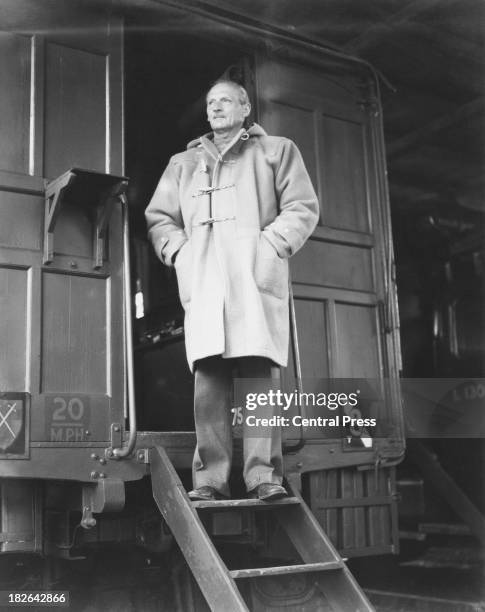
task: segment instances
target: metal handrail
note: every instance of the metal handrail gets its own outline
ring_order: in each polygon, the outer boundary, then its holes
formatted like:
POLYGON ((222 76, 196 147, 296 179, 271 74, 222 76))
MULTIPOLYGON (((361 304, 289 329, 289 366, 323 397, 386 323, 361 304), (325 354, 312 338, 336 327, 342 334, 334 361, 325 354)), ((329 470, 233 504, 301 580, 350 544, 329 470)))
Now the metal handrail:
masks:
MULTIPOLYGON (((291 277, 290 273, 288 286, 289 288, 289 304, 291 331, 291 335, 296 383, 297 390, 300 397, 303 390, 302 375, 301 361, 298 337, 298 331, 297 327, 296 314, 293 291, 291 277)), ((299 441, 292 445, 283 445, 283 454, 294 453, 302 449, 306 443, 303 433, 303 427, 299 428, 300 434, 299 441)), ((301 406, 299 401, 297 404, 299 413, 301 416, 301 406)))
POLYGON ((129 435, 127 445, 120 448, 113 448, 113 458, 119 459, 127 457, 132 454, 136 444, 137 436, 136 404, 135 399, 134 385, 133 354, 132 317, 131 292, 130 256, 129 251, 129 227, 128 202, 125 195, 121 194, 119 198, 122 206, 123 228, 123 282, 124 304, 125 348, 125 361, 128 401, 128 415, 129 435))

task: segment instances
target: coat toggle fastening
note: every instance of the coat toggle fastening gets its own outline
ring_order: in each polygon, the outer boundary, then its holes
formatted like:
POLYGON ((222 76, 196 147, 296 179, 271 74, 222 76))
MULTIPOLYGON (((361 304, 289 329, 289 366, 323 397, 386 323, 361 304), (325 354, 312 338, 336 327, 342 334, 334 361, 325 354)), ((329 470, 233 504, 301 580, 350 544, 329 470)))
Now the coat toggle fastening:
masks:
POLYGON ((196 193, 191 196, 193 197, 198 197, 209 194, 215 191, 227 189, 235 186, 235 184, 229 184, 227 185, 219 186, 199 187, 197 192, 196 193))
POLYGON ((196 224, 191 227, 195 227, 207 225, 211 225, 217 222, 231 221, 237 219, 235 218, 237 217, 233 216, 232 217, 218 218, 210 218, 206 220, 199 222, 196 224))

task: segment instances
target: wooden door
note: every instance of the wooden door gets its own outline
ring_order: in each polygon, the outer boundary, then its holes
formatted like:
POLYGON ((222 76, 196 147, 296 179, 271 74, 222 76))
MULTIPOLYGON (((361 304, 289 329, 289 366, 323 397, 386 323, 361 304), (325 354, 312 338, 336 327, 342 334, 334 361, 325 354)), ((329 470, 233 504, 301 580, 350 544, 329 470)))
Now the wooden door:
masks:
POLYGON ((88 13, 80 3, 36 3, 29 0, 7 0, 1 8, 0 65, 0 251, 0 391, 29 392, 32 401, 31 441, 65 442, 90 442, 109 439, 109 423, 123 418, 124 393, 121 272, 122 254, 120 210, 116 210, 110 224, 108 255, 101 269, 93 270, 93 220, 82 206, 67 203, 60 214, 55 231, 55 253, 53 263, 42 265, 44 202, 44 185, 73 166, 119 175, 123 172, 121 24, 106 15, 88 13))
MULTIPOLYGON (((320 220, 317 228, 305 247, 291 259, 291 267, 303 376, 311 386, 312 380, 329 378, 378 379, 397 375, 399 354, 394 343, 386 335, 380 313, 396 295, 385 290, 393 284, 388 275, 388 260, 384 257, 385 245, 390 243, 389 231, 383 219, 387 203, 379 185, 379 173, 384 174, 384 159, 378 152, 378 129, 375 108, 364 103, 368 79, 338 72, 330 73, 296 64, 288 64, 269 59, 259 59, 256 72, 260 122, 268 133, 292 138, 300 148, 320 201, 320 220)), ((333 437, 332 431, 310 427, 304 429, 305 438, 333 437)), ((400 407, 388 406, 390 422, 399 425, 400 407)), ((398 425, 394 432, 388 432, 388 437, 400 436, 398 425)), ((317 409, 307 416, 323 414, 317 409)), ((291 353, 289 372, 293 365, 291 353)), ((298 436, 294 429, 290 436, 298 436)))

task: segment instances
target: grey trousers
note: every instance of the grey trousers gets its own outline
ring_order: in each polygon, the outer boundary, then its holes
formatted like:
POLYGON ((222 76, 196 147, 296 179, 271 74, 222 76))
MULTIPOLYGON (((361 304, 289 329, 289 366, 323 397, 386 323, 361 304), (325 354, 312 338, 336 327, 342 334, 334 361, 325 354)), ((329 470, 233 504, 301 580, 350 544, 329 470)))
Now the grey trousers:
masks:
MULTIPOLYGON (((193 462, 193 487, 212 486, 226 497, 230 495, 228 483, 231 470, 233 447, 232 443, 233 399, 233 381, 234 377, 256 379, 255 385, 268 390, 268 384, 279 382, 279 369, 271 360, 260 357, 243 357, 235 359, 225 359, 220 356, 213 356, 198 361, 195 365, 194 411, 197 442, 193 462)), ((254 489, 258 484, 267 482, 281 484, 283 473, 281 438, 281 427, 256 428, 247 426, 245 417, 249 414, 243 406, 243 456, 244 462, 243 477, 248 491, 254 489)), ((270 417, 274 414, 279 414, 279 407, 265 408, 264 416, 270 417)))

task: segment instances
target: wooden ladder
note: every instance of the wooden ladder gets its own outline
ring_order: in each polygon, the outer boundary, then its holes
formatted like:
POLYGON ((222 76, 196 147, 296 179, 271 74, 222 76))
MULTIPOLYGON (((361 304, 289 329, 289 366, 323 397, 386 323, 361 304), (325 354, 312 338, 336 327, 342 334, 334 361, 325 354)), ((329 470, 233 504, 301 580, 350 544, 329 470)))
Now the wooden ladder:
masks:
POLYGON ((237 585, 237 581, 278 575, 284 579, 298 573, 312 573, 312 578, 325 597, 334 612, 361 612, 374 610, 329 539, 297 490, 289 490, 292 496, 268 503, 253 499, 202 501, 191 502, 170 460, 162 447, 153 447, 150 451, 150 460, 153 494, 161 513, 177 542, 212 612, 240 612, 249 610, 237 585), (229 570, 218 553, 211 538, 199 516, 199 512, 222 511, 226 509, 257 510, 273 513, 304 562, 297 565, 229 570))

